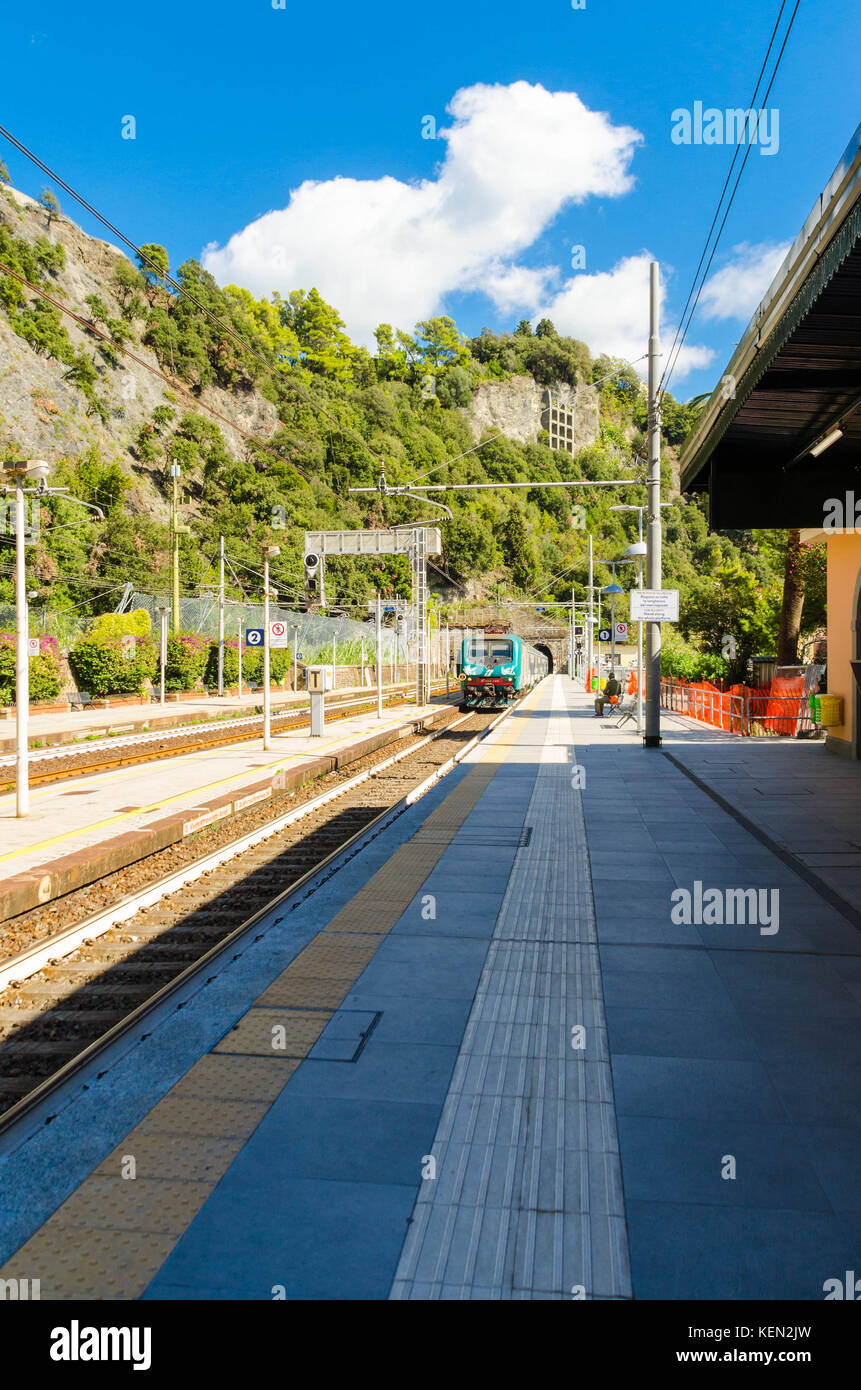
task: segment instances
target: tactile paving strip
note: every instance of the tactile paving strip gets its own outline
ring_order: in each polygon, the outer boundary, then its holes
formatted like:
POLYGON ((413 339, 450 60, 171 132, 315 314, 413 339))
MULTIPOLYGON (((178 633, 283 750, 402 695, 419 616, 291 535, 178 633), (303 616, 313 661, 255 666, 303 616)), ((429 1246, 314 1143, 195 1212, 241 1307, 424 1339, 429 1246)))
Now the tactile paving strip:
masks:
POLYGON ((401 847, 364 888, 292 962, 221 1041, 191 1069, 0 1270, 0 1278, 40 1279, 43 1299, 132 1299, 140 1297, 244 1144, 338 1007, 483 793, 516 736, 506 725, 482 762, 476 765, 423 824, 433 826, 434 845, 401 847), (272 1025, 285 1027, 286 1049, 273 1048, 272 1025), (123 1177, 130 1157, 135 1159, 136 1178, 123 1177))
POLYGON ((571 725, 557 688, 527 817, 534 830, 528 848, 518 850, 431 1153, 436 1159, 436 1178, 422 1183, 391 1293, 391 1298, 631 1298, 631 1289, 620 1169, 588 853, 580 792, 571 786, 567 752, 572 743, 571 725), (585 1027, 585 1048, 572 1048, 574 1026, 585 1027))

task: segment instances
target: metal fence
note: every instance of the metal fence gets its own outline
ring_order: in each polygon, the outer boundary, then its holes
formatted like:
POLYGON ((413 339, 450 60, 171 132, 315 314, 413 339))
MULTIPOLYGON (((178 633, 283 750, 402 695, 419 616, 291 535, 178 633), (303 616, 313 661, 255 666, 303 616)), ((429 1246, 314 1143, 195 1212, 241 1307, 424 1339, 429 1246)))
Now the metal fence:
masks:
MULTIPOLYGON (((297 627, 299 649, 307 659, 309 653, 320 653, 335 640, 337 646, 363 642, 369 660, 375 649, 375 630, 373 620, 363 623, 344 617, 331 617, 290 610, 276 604, 270 604, 270 622, 283 621, 288 629, 292 648, 292 628, 297 627)), ((217 595, 205 595, 198 597, 180 597, 180 630, 217 637, 219 620, 217 595)), ((263 603, 245 603, 228 599, 225 604, 225 638, 235 638, 247 629, 262 628, 264 623, 263 603)), ((155 630, 158 622, 156 604, 170 603, 169 597, 135 592, 128 605, 128 609, 144 609, 149 613, 155 630)), ((404 647, 393 630, 384 626, 381 634, 384 661, 404 662, 406 658, 404 647)))

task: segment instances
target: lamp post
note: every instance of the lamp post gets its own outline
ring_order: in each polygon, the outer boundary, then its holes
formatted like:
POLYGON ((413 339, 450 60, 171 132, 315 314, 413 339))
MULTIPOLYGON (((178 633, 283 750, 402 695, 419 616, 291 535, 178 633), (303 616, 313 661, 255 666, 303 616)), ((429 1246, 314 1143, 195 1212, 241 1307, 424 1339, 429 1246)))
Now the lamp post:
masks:
MULTIPOLYGON (((26 585, 26 514, 25 495, 30 494, 39 498, 67 494, 67 488, 48 489, 46 482, 51 466, 44 460, 33 459, 3 462, 3 474, 14 479, 14 488, 4 486, 4 493, 14 491, 16 552, 15 581, 16 605, 16 817, 23 818, 29 814, 29 731, 29 638, 28 599, 26 585), (37 487, 24 488, 26 479, 37 480, 37 487)), ((94 512, 98 519, 103 519, 103 512, 99 507, 76 498, 68 498, 94 512)))
POLYGON ((293 633, 293 692, 296 694, 298 677, 298 634, 299 628, 296 623, 290 626, 293 633))
POLYGON ((159 616, 160 628, 159 664, 160 668, 160 705, 165 705, 165 677, 167 634, 167 620, 170 607, 168 603, 164 602, 156 604, 156 610, 159 616))
POLYGON ((269 587, 269 559, 280 555, 280 547, 275 544, 263 547, 264 579, 264 641, 263 664, 264 706, 264 720, 263 743, 264 751, 271 750, 271 714, 269 603, 270 592, 269 587))

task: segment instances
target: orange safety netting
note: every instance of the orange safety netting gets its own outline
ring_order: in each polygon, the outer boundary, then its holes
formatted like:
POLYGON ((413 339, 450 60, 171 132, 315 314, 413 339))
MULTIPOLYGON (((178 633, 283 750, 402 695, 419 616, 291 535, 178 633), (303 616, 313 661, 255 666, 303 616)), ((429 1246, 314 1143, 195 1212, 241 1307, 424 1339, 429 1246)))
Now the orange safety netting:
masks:
POLYGON ((767 690, 757 692, 751 702, 751 717, 762 723, 769 733, 792 735, 796 734, 799 719, 804 711, 805 702, 803 693, 805 678, 802 674, 793 677, 775 676, 767 690))
POLYGON ((754 688, 742 684, 734 685, 725 691, 708 681, 690 682, 675 679, 668 688, 664 702, 670 709, 727 731, 747 735, 751 733, 753 723, 761 727, 756 731, 794 736, 805 707, 803 674, 795 677, 775 677, 769 686, 754 688))

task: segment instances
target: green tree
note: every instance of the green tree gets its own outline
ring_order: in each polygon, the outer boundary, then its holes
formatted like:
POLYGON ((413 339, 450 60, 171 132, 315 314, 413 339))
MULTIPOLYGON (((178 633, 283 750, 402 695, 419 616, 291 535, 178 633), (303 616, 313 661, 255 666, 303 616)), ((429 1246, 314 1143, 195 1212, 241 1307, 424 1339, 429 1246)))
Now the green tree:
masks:
POLYGON ((8 169, 4 162, 0 159, 0 183, 5 184, 10 184, 11 181, 8 169))
POLYGON ((38 202, 45 211, 47 225, 50 226, 52 220, 60 215, 60 204, 52 190, 46 187, 43 190, 38 202))
POLYGON ((147 292, 151 303, 154 291, 162 287, 169 273, 169 260, 167 251, 163 246, 153 243, 149 243, 142 246, 137 254, 137 260, 141 276, 147 288, 147 292))
POLYGON ((437 316, 416 324, 416 340, 419 358, 423 366, 436 372, 458 365, 468 359, 468 348, 453 319, 447 316, 437 316))
POLYGON ((515 504, 510 508, 502 536, 502 548, 511 576, 518 588, 524 589, 528 587, 533 577, 534 565, 534 557, 529 539, 529 534, 525 517, 520 507, 515 504))
POLYGON ((714 575, 696 581, 681 608, 679 630, 683 638, 696 637, 702 651, 712 656, 726 658, 729 683, 743 682, 747 677, 748 663, 752 656, 772 648, 775 639, 776 613, 775 594, 764 593, 758 586, 755 575, 742 567, 737 559, 721 564, 714 575))

